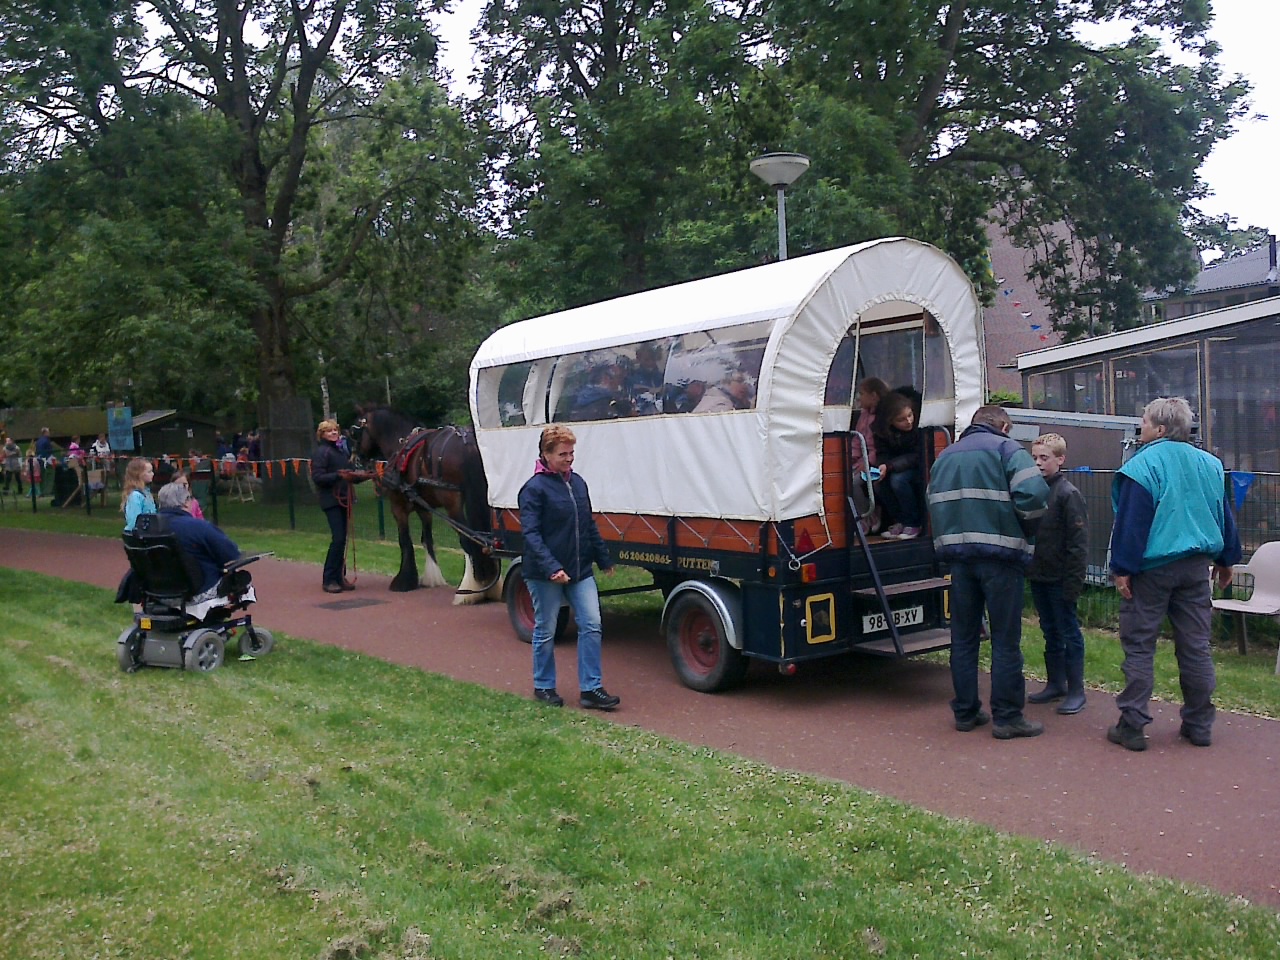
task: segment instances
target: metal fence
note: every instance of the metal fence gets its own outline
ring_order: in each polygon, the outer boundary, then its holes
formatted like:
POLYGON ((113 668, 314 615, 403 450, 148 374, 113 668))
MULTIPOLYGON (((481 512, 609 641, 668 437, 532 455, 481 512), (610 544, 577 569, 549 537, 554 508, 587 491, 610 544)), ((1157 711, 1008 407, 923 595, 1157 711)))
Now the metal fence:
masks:
MULTIPOLYGON (((304 458, 234 464, 173 457, 164 463, 157 461, 158 477, 152 489, 158 490, 167 477, 169 467, 187 472, 192 491, 206 518, 222 526, 314 532, 328 535, 329 528, 310 478, 310 461, 304 458)), ((0 507, 8 509, 119 514, 121 485, 129 457, 119 457, 103 460, 87 459, 52 465, 28 461, 23 464, 22 495, 18 495, 16 482, 0 493, 0 507)), ((357 502, 353 510, 353 535, 365 539, 395 538, 394 521, 372 483, 357 484, 357 502)))
MULTIPOLYGON (((309 459, 292 459, 233 464, 175 458, 167 464, 190 473, 192 489, 207 518, 221 525, 328 533, 328 527, 310 479, 309 459)), ((35 467, 40 480, 19 498, 13 488, 0 499, 5 510, 29 504, 31 510, 119 511, 120 482, 129 457, 100 462, 89 459, 77 463, 72 477, 66 465, 54 469, 35 467)), ((1236 473, 1226 479, 1237 505, 1236 515, 1246 560, 1261 543, 1280 538, 1280 473, 1236 473)), ((1109 585, 1109 538, 1113 519, 1111 493, 1114 470, 1067 470, 1068 478, 1081 490, 1089 509, 1089 582, 1096 586, 1109 585)), ((367 539, 395 538, 394 524, 373 483, 359 484, 353 518, 355 535, 367 539)), ((1083 611, 1087 620, 1114 620, 1116 605, 1112 591, 1088 591, 1083 611)), ((28 460, 24 474, 33 466, 28 460)))
MULTIPOLYGON (((309 460, 304 458, 231 464, 173 458, 166 465, 189 474, 193 491, 208 518, 222 524, 328 532, 310 477, 309 460)), ((80 509, 91 513, 106 509, 118 510, 121 482, 129 457, 98 461, 91 458, 58 467, 35 465, 38 483, 28 485, 33 461, 24 462, 21 498, 14 482, 3 498, 6 510, 28 503, 31 509, 80 509)), ((1280 473, 1237 473, 1227 475, 1237 506, 1236 516, 1246 560, 1263 542, 1280 538, 1280 473)), ((1089 581, 1100 585, 1108 581, 1108 548, 1112 520, 1111 489, 1115 470, 1066 470, 1067 476, 1082 492, 1089 510, 1089 581)), ((358 485, 357 522, 375 536, 385 536, 389 520, 372 483, 358 485)))

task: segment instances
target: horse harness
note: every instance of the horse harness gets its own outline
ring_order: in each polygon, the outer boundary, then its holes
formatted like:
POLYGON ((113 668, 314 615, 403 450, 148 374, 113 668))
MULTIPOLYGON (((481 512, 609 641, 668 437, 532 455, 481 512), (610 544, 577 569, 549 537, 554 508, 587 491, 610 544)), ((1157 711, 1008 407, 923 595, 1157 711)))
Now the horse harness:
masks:
POLYGON ((494 543, 492 535, 473 530, 455 520, 446 512, 428 504, 417 492, 417 487, 428 487, 462 493, 462 487, 442 478, 442 467, 449 444, 456 438, 466 445, 475 442, 474 435, 468 430, 449 425, 434 430, 418 426, 402 441, 398 450, 388 461, 382 484, 391 486, 417 508, 438 516, 461 536, 469 539, 483 548, 486 553, 492 550, 494 543), (421 452, 421 469, 415 483, 406 483, 403 478, 410 461, 421 452))
POLYGON ((442 476, 442 464, 449 444, 456 436, 465 444, 475 441, 469 432, 451 425, 434 430, 418 427, 406 438, 401 441, 401 446, 388 464, 393 467, 400 491, 406 494, 416 485, 433 487, 461 493, 461 487, 454 483, 444 480, 442 476), (414 485, 405 484, 402 479, 411 460, 421 450, 422 469, 414 485))

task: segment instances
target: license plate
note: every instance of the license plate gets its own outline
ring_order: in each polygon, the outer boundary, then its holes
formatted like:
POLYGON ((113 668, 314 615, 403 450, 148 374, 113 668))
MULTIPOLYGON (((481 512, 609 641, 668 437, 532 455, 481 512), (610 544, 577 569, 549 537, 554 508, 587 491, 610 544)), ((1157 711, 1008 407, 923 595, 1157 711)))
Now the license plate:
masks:
MULTIPOLYGON (((912 607, 892 610, 894 626, 900 627, 918 625, 924 623, 924 608, 922 604, 912 607)), ((864 634, 868 634, 888 630, 888 624, 883 611, 863 616, 862 629, 864 634)))

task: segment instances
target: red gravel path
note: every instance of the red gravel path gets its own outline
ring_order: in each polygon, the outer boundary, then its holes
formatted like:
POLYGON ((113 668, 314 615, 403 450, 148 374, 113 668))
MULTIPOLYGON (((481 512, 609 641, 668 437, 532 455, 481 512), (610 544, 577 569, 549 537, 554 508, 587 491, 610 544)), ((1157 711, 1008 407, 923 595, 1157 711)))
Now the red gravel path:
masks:
MULTIPOLYGON (((1047 732, 1037 740, 995 741, 984 728, 964 735, 950 728, 950 677, 944 666, 915 661, 895 662, 853 657, 824 662, 788 679, 756 663, 745 688, 723 695, 698 694, 678 684, 654 625, 605 616, 605 685, 623 700, 611 719, 797 771, 831 777, 953 817, 968 818, 1007 832, 1053 840, 1133 869, 1195 882, 1280 910, 1280 722, 1220 711, 1211 749, 1196 748, 1178 739, 1177 704, 1154 703, 1149 750, 1137 755, 1105 742, 1104 730, 1117 716, 1110 696, 1095 691, 1082 715, 1060 718, 1051 707, 1028 706, 1028 715, 1046 722, 1047 732)), ((362 575, 357 592, 337 597, 320 592, 319 567, 267 559, 252 568, 260 599, 254 614, 266 627, 520 695, 531 692, 529 648, 514 639, 501 604, 454 608, 447 589, 391 594, 386 576, 362 575), (391 624, 414 623, 410 639, 391 624)), ((0 528, 2 564, 114 588, 125 566, 120 545, 109 539, 59 536, 0 528)), ((572 705, 574 660, 570 649, 560 652, 561 690, 572 705)), ((104 630, 104 644, 119 631, 104 630)))

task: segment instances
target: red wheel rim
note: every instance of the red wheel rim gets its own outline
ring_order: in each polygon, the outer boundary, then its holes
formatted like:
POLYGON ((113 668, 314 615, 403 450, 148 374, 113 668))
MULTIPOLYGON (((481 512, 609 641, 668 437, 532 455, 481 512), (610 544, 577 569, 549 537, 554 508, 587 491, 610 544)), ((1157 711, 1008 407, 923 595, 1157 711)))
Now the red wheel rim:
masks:
POLYGON ((522 627, 531 634, 535 625, 535 616, 531 596, 526 584, 522 581, 515 600, 515 611, 522 627))
POLYGON ((705 611, 699 609, 692 611, 681 619, 679 638, 682 656, 688 666, 700 674, 706 675, 713 671, 719 663, 721 658, 720 638, 713 618, 705 611))

